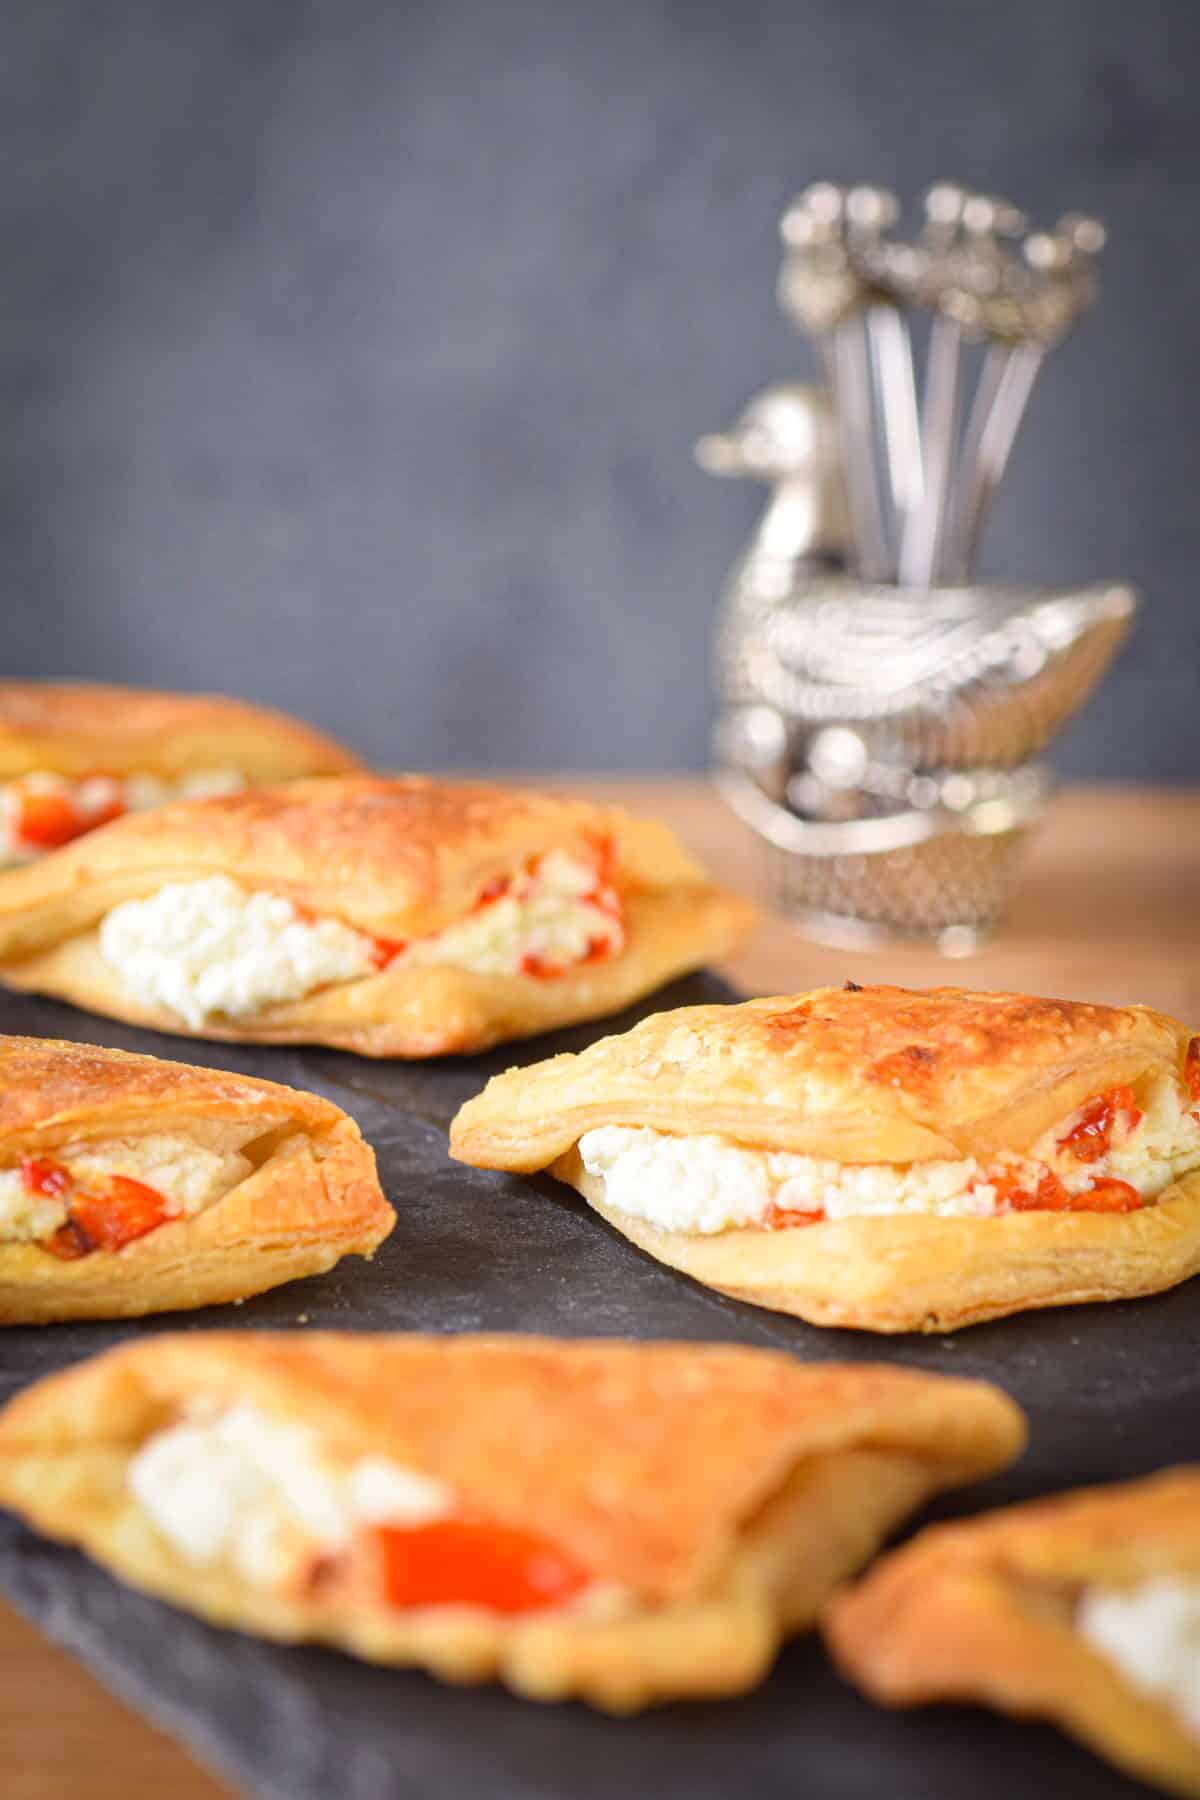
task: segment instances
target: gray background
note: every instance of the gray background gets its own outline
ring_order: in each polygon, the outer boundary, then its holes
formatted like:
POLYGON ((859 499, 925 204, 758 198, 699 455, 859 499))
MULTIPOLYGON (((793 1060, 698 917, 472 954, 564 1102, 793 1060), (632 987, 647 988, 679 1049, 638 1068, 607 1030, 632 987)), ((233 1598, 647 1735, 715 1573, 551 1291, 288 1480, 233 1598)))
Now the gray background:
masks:
POLYGON ((1129 576, 1148 597, 1137 639, 1060 758, 1069 769, 1125 775, 1200 775, 1195 709, 1200 622, 1193 591, 1200 512, 1193 420, 1200 269, 1196 237, 1200 7, 1195 0, 739 0, 327 0, 10 0, 3 14, 0 330, 0 552, 12 673, 82 673, 245 692, 309 713, 380 759, 422 764, 700 765, 709 721, 707 645, 718 585, 754 518, 759 490, 702 476, 688 448, 767 381, 807 370, 807 352, 775 312, 776 218, 792 191, 813 178, 888 179, 909 194, 941 175, 1008 192, 1046 220, 1069 206, 1098 210, 1112 226, 1104 301, 1044 376, 990 542, 992 568, 1038 579, 1129 576))

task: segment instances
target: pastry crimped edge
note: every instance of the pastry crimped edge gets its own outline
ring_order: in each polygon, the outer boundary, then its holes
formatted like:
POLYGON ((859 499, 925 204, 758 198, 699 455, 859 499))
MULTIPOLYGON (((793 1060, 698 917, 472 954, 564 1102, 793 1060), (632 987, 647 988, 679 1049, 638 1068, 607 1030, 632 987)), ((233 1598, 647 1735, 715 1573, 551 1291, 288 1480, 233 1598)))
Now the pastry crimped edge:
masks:
MULTIPOLYGON (((496 1077, 461 1109, 451 1128, 451 1154, 478 1166, 549 1172, 576 1189, 605 1220, 644 1251, 720 1292, 817 1323, 888 1333, 949 1330, 1033 1308, 1133 1297, 1163 1291, 1200 1271, 1200 1172, 1185 1175, 1144 1208, 1125 1214, 1036 1211, 980 1219, 881 1214, 779 1229, 737 1228, 710 1235, 671 1232, 605 1205, 603 1179, 587 1175, 575 1146, 587 1131, 605 1125, 643 1126, 683 1136, 714 1134, 750 1148, 781 1150, 846 1163, 926 1161, 1024 1149, 1091 1095, 1114 1084, 1178 1071, 1191 1035, 1180 1023, 1143 1007, 1104 1008, 1025 996, 965 996, 992 1024, 947 1035, 945 1070, 916 1061, 913 1080, 904 1080, 907 1029, 890 1030, 889 1011, 926 998, 893 989, 864 989, 850 1002, 837 990, 655 1015, 621 1037, 496 1077), (834 1016, 861 1012, 885 1077, 870 1083, 854 1058, 854 1031, 822 1046, 819 1080, 805 1081, 804 1029, 792 1028, 799 1003, 834 1016), (1023 1057, 1022 1016, 1043 1032, 1029 1066, 1023 1057), (775 1098, 768 1107, 753 1098, 765 1085, 775 1098)), ((936 990, 930 997, 952 1019, 958 990, 936 990)))
POLYGON ((76 1260, 63 1260, 30 1243, 0 1243, 0 1324, 37 1324, 89 1318, 127 1318, 200 1307, 249 1297, 299 1277, 327 1272, 346 1254, 371 1255, 396 1222, 378 1184, 374 1154, 350 1117, 326 1100, 276 1083, 96 1047, 44 1040, 0 1038, 0 1154, 51 1154, 56 1148, 164 1129, 187 1137, 189 1124, 260 1117, 265 1157, 246 1178, 193 1217, 172 1220, 117 1250, 98 1249, 76 1260), (24 1064, 29 1091, 22 1093, 18 1071, 24 1064))
MULTIPOLYGON (((305 783, 170 807, 120 820, 50 858, 0 877, 0 981, 13 988, 53 995, 92 1011, 174 1035, 238 1042, 323 1044, 374 1057, 415 1058, 469 1052, 617 1011, 670 980, 736 949, 755 920, 749 903, 711 883, 664 825, 589 802, 472 784, 367 777, 305 783), (547 849, 580 844, 599 831, 615 838, 628 939, 620 952, 549 978, 481 973, 448 965, 390 966, 379 973, 317 990, 302 1000, 265 1007, 250 1020, 216 1018, 195 1029, 170 1011, 138 1004, 98 952, 97 921, 115 905, 174 883, 227 873, 248 891, 267 890, 367 932, 403 939, 441 928, 466 912, 490 878, 547 849), (371 809, 394 794, 424 808, 408 841, 382 841, 371 809), (302 825, 311 802, 315 836, 307 842, 302 825)), ((405 818, 400 805, 387 827, 394 833, 405 818)))
POLYGON ((26 1390, 0 1418, 0 1498, 45 1534, 77 1544, 126 1581, 216 1623, 284 1641, 322 1641, 377 1662, 420 1666, 450 1681, 502 1680, 519 1693, 546 1700, 577 1696, 614 1712, 631 1712, 658 1701, 743 1691, 763 1676, 785 1636, 812 1624, 836 1583, 866 1560, 901 1519, 938 1490, 994 1472, 1022 1450, 1025 1426, 1018 1407, 989 1385, 872 1367, 806 1369, 777 1354, 722 1347, 486 1338, 436 1340, 207 1333, 119 1350, 26 1390), (126 1497, 122 1473, 131 1454, 188 1393, 243 1400, 326 1431, 343 1451, 389 1455, 447 1482, 481 1515, 542 1530, 607 1581, 636 1572, 636 1610, 607 1619, 567 1613, 510 1619, 467 1606, 400 1613, 359 1603, 314 1611, 182 1558, 126 1497), (540 1362, 538 1382, 515 1404, 489 1380, 488 1362, 512 1348, 540 1362), (554 1468, 512 1454, 523 1428, 554 1447, 554 1468), (435 1365, 448 1344, 458 1366, 458 1389, 439 1388, 435 1365), (405 1392, 405 1343, 417 1346, 409 1382, 426 1396, 413 1408, 405 1392), (571 1387, 581 1357, 595 1370, 591 1394, 571 1387), (446 1433, 444 1418, 458 1422, 466 1382, 469 1429, 446 1433), (652 1439, 643 1429, 647 1415, 664 1422, 652 1439), (593 1487, 606 1466, 625 1473, 593 1487), (676 1500, 665 1516, 656 1502, 665 1494, 676 1500), (744 1453, 728 1460, 729 1433, 744 1453))
POLYGON ((1137 1688, 1072 1626, 1071 1595, 1089 1583, 1121 1585, 1154 1574, 1184 1573, 1200 1581, 1200 1465, 1118 1485, 1079 1491, 924 1530, 835 1597, 825 1615, 825 1635, 845 1676, 883 1705, 906 1706, 932 1701, 979 1702, 1016 1716, 1049 1718, 1095 1751, 1133 1774, 1186 1797, 1200 1796, 1200 1743, 1183 1728, 1168 1704, 1137 1688))
POLYGON ((168 781, 207 767, 237 766, 251 783, 344 773, 363 767, 359 758, 335 740, 291 715, 229 696, 164 691, 86 682, 25 682, 0 680, 0 783, 34 772, 56 773, 71 779, 100 772, 111 775, 149 774, 168 781))

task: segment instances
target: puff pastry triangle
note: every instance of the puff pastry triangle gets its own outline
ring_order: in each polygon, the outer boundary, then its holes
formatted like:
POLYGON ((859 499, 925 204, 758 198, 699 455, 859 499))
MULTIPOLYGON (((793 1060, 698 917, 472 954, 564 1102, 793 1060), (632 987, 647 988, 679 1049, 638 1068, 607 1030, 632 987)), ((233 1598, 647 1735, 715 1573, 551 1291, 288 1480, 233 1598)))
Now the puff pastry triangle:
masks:
POLYGON ((1011 1714, 1048 1718, 1124 1769, 1182 1796, 1200 1796, 1200 1466, 1118 1486, 1086 1490, 926 1530, 833 1602, 825 1624, 831 1648, 848 1677, 884 1705, 905 1706, 930 1701, 979 1701, 1011 1714))
POLYGON ((166 692, 80 682, 25 682, 0 680, 0 866, 30 862, 126 812, 147 809, 173 798, 232 791, 255 784, 351 771, 362 766, 358 758, 330 738, 284 713, 223 696, 166 692))
POLYGON ((853 987, 658 1014, 585 1050, 500 1075, 461 1109, 451 1129, 451 1154, 477 1166, 528 1172, 546 1168, 579 1191, 605 1219, 653 1256, 720 1291, 820 1323, 884 1331, 939 1331, 1035 1307, 1128 1297, 1163 1290, 1200 1270, 1200 1043, 1184 1025, 1142 1006, 1108 1007, 1031 996, 853 987))
POLYGON ((808 1626, 838 1579, 860 1566, 895 1525, 932 1493, 998 1469, 1023 1447, 1022 1414, 994 1387, 883 1367, 802 1366, 781 1355, 734 1347, 469 1336, 448 1338, 191 1333, 127 1346, 29 1388, 0 1416, 0 1499, 45 1534, 78 1545, 123 1579, 219 1624, 283 1640, 321 1640, 380 1663, 416 1664, 455 1682, 499 1677, 521 1693, 548 1700, 576 1695, 612 1710, 744 1690, 765 1674, 784 1636, 808 1626))
POLYGON ((329 1101, 268 1081, 75 1043, 0 1037, 0 1324, 35 1323, 84 1318, 123 1318, 243 1299, 298 1277, 327 1271, 346 1253, 370 1255, 396 1220, 379 1187, 373 1153, 350 1118, 329 1101))
POLYGON ((114 822, 40 863, 0 879, 0 980, 155 1029, 228 1040, 326 1044, 374 1056, 419 1057, 467 1051, 619 1010, 658 985, 731 950, 752 922, 748 904, 712 884, 663 825, 589 802, 479 784, 358 776, 306 782, 176 805, 114 822))

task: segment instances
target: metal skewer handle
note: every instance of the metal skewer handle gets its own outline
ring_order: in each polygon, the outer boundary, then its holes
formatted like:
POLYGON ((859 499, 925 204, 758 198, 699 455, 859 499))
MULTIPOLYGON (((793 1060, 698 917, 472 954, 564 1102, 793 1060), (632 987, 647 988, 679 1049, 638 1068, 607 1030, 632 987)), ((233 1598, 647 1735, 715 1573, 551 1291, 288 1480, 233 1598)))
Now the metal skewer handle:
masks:
POLYGON ((804 191, 783 218, 785 259, 780 281, 780 302, 815 341, 836 410, 852 521, 851 564, 863 579, 892 580, 915 590, 970 579, 987 517, 1048 350, 1063 337, 1095 295, 1095 259, 1105 235, 1095 220, 1070 215, 1051 233, 1037 232, 1017 243, 1027 221, 1009 202, 940 182, 925 197, 925 227, 919 239, 909 244, 891 235, 899 213, 896 197, 885 188, 817 183, 804 191), (933 314, 919 410, 909 314, 914 309, 933 314), (970 405, 966 405, 971 346, 984 345, 983 367, 970 405))
POLYGON ((1009 307, 993 322, 983 316, 991 340, 960 459, 952 532, 945 567, 946 580, 967 580, 977 557, 984 523, 1005 471, 1037 378, 1049 349, 1064 336, 1095 296, 1094 260, 1105 242, 1105 230, 1096 220, 1068 214, 1053 234, 1036 233, 1024 240, 1024 261, 1041 279, 1022 300, 1015 330, 1009 307))
POLYGON ((865 580, 886 580, 891 566, 875 461, 871 369, 864 314, 871 290, 850 250, 850 195, 832 183, 817 183, 805 191, 783 217, 781 232, 788 250, 780 282, 781 303, 814 338, 837 413, 852 526, 852 548, 856 570, 865 580))

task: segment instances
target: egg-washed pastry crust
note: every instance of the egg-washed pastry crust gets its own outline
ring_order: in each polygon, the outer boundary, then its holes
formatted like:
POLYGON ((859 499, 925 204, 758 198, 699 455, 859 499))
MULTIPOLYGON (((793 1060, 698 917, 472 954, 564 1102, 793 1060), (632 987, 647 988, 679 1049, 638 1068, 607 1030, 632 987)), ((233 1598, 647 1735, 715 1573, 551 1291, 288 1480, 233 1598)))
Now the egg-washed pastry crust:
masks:
POLYGON ((220 1624, 281 1640, 320 1640, 376 1662, 419 1665, 453 1682, 499 1678, 521 1693, 547 1700, 578 1696, 615 1711, 631 1711, 656 1701, 744 1691, 764 1675, 785 1635, 810 1625, 838 1580, 860 1566, 901 1519, 937 1490, 987 1475, 1019 1454, 1026 1434, 1020 1409, 992 1386, 882 1367, 803 1366, 782 1355, 737 1347, 493 1337, 203 1334, 130 1345, 27 1389, 0 1418, 0 1499, 45 1534, 77 1544, 123 1579, 220 1624), (249 1403, 270 1417, 303 1421, 340 1454, 383 1456, 447 1484, 472 1515, 535 1533, 632 1598, 619 1617, 543 1612, 514 1618, 471 1606, 412 1608, 279 1596, 185 1559, 134 1504, 123 1481, 127 1464, 147 1437, 196 1397, 249 1403))
POLYGON ((714 1134, 742 1145, 846 1163, 915 1163, 1023 1152, 1088 1098, 1112 1086, 1180 1075, 1191 1034, 1182 1024, 1144 1007, 1115 1008, 1027 996, 876 987, 837 989, 659 1014, 586 1050, 500 1075, 461 1109, 451 1128, 451 1154, 470 1164, 528 1172, 546 1168, 579 1191, 607 1221, 649 1254, 721 1292, 822 1324, 889 1332, 946 1330, 1036 1307, 1123 1298, 1165 1290, 1200 1270, 1200 1174, 1186 1175, 1145 1207, 1128 1213, 1014 1211, 990 1218, 892 1214, 829 1220, 783 1230, 733 1229, 709 1236, 667 1231, 603 1204, 603 1182, 586 1174, 575 1146, 586 1132, 604 1125, 641 1126, 683 1136, 714 1134))
POLYGON ((1183 1796, 1200 1796, 1200 1743, 1186 1731, 1169 1706, 1134 1685, 1072 1625, 1072 1610, 1084 1586, 1129 1587, 1155 1575, 1200 1579, 1200 1466, 1121 1485, 1082 1491, 926 1530, 833 1600, 824 1621, 830 1647, 846 1675, 875 1700, 894 1707, 933 1701, 978 1701, 1014 1715, 1049 1718, 1120 1767, 1183 1796))
POLYGON ((373 1153, 350 1118, 329 1101, 272 1082, 88 1045, 15 1037, 0 1038, 0 1160, 9 1168, 25 1157, 50 1156, 67 1144, 76 1149, 146 1133, 199 1134, 213 1121, 262 1123, 244 1150, 254 1171, 200 1213, 167 1221, 118 1250, 97 1249, 74 1260, 62 1260, 33 1243, 0 1243, 0 1324, 42 1323, 72 1319, 132 1317, 230 1302, 333 1267, 344 1254, 370 1255, 396 1221, 379 1187, 373 1153))
POLYGON ((283 713, 226 696, 168 692, 80 682, 50 683, 0 680, 0 782, 40 771, 66 776, 149 774, 167 782, 201 769, 235 767, 251 782, 283 781, 298 777, 345 773, 361 767, 360 759, 323 733, 283 713))
POLYGON ((373 1056, 420 1057, 467 1051, 619 1010, 650 990, 734 948, 753 921, 749 904, 713 885, 664 825, 586 801, 478 784, 366 776, 288 784, 131 815, 0 881, 0 981, 154 1029, 231 1041, 326 1044, 373 1056), (612 845, 615 883, 624 903, 627 940, 622 951, 547 979, 394 962, 377 974, 317 990, 302 1000, 265 1007, 251 1019, 216 1019, 197 1031, 166 1009, 138 1004, 100 955, 95 931, 102 916, 121 901, 149 896, 167 884, 227 874, 248 892, 267 891, 380 938, 405 941, 436 932, 468 914, 486 887, 552 848, 584 850, 598 839, 612 845))

